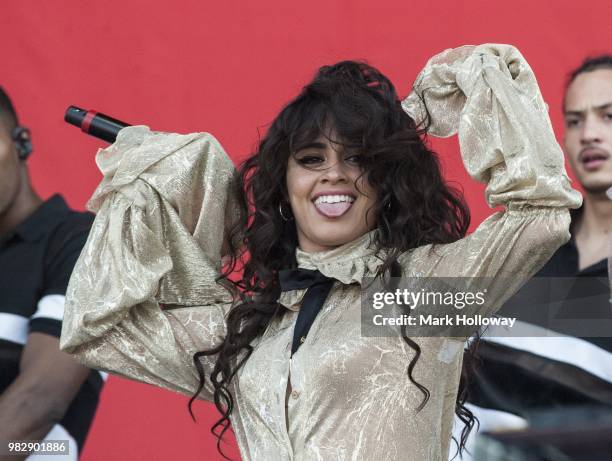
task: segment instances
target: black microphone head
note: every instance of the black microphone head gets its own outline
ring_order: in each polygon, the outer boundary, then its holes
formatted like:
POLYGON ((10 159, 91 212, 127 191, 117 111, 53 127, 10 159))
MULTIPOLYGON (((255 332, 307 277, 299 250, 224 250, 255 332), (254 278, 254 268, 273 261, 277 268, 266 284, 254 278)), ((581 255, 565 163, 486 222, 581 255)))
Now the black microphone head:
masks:
POLYGON ((71 105, 67 109, 65 113, 64 119, 66 122, 76 126, 80 128, 87 112, 87 111, 83 109, 76 106, 71 105))
POLYGON ((65 113, 64 120, 69 123, 78 127, 84 132, 88 134, 111 143, 115 142, 117 136, 120 130, 131 125, 93 110, 85 110, 76 106, 69 106, 65 113))

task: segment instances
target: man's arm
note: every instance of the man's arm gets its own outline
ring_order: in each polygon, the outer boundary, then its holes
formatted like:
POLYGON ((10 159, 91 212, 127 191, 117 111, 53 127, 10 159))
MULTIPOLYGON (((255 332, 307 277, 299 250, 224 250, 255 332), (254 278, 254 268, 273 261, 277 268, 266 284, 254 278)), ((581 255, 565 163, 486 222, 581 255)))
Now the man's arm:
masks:
MULTIPOLYGON (((41 440, 55 424, 61 420, 91 370, 75 361, 72 357, 60 350, 58 338, 42 333, 32 332, 29 336, 21 357, 19 375, 0 396, 0 441, 13 440, 41 440)), ((26 457, 0 456, 0 461, 21 461, 26 457)))

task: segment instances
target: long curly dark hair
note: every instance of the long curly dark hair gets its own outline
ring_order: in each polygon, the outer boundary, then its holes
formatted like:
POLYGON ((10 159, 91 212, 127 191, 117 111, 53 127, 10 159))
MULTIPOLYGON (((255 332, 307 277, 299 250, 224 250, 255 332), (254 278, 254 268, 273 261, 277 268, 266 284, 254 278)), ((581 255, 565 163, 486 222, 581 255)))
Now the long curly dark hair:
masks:
MULTIPOLYGON (((278 270, 296 267, 295 251, 298 244, 295 220, 285 220, 279 213, 279 203, 284 210, 290 210, 286 180, 286 170, 289 157, 322 135, 326 137, 331 125, 338 139, 333 140, 359 155, 362 173, 376 193, 376 203, 369 212, 375 216, 377 229, 374 245, 377 251, 385 250, 386 255, 377 275, 399 277, 402 271, 396 259, 403 252, 427 244, 441 244, 456 241, 464 236, 469 226, 469 211, 461 193, 447 185, 442 177, 438 157, 426 145, 427 120, 419 125, 403 110, 394 86, 381 72, 364 62, 343 61, 333 65, 321 67, 315 77, 294 100, 286 105, 272 123, 257 149, 239 168, 234 185, 241 213, 231 229, 229 241, 230 258, 218 279, 238 293, 240 301, 230 309, 227 318, 227 332, 224 341, 213 349, 196 353, 193 358, 200 377, 200 385, 189 403, 189 408, 204 386, 207 377, 200 362, 202 356, 216 356, 216 363, 209 378, 214 390, 214 403, 222 416, 211 429, 218 438, 217 447, 222 456, 221 441, 230 424, 230 415, 234 408, 234 398, 229 388, 232 380, 253 351, 251 344, 266 328, 273 318, 284 315, 284 310, 278 302, 280 294, 278 270), (241 271, 241 278, 232 281, 230 275, 241 271)), ((476 419, 465 406, 465 376, 462 380, 455 411, 465 425, 459 445, 461 450, 476 419)), ((421 352, 419 345, 404 334, 403 339, 415 352, 415 356, 407 366, 408 377, 423 393, 422 409, 429 397, 429 391, 413 379, 412 372, 421 352)))

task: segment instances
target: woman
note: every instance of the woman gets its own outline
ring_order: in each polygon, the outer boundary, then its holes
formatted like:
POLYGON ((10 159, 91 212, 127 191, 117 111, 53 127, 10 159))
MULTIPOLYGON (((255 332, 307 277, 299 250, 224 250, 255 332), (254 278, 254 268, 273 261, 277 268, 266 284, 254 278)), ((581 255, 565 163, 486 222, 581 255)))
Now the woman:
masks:
POLYGON ((145 127, 124 128, 115 144, 97 155, 105 177, 88 206, 97 212, 97 220, 70 282, 61 347, 90 366, 215 402, 224 416, 219 427, 226 428, 229 417, 244 460, 382 459, 440 460, 448 457, 454 410, 470 421, 457 398, 464 338, 365 337, 361 333, 360 296, 366 277, 490 277, 487 302, 478 312, 490 315, 568 239, 569 207, 579 207, 580 195, 570 187, 544 105, 531 70, 516 49, 501 44, 451 49, 431 59, 416 81, 413 93, 400 104, 392 84, 372 67, 349 62, 322 68, 313 82, 278 115, 256 152, 235 176, 232 164, 212 135, 204 134, 177 135, 152 133, 145 127), (436 158, 422 142, 418 126, 439 137, 458 133, 464 164, 472 177, 488 183, 486 194, 490 206, 504 205, 506 211, 494 214, 465 239, 468 215, 461 199, 444 185, 436 158), (228 277, 236 267, 245 271, 236 283, 228 277))

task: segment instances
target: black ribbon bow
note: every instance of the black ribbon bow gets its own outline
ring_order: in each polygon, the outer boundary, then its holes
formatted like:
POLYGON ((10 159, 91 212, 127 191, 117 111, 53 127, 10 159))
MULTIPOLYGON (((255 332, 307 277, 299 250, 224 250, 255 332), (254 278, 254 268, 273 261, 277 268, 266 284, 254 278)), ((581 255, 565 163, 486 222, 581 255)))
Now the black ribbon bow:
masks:
POLYGON ((293 355, 305 339, 316 317, 322 308, 329 293, 336 279, 324 275, 317 270, 313 270, 298 268, 296 269, 287 269, 279 271, 279 280, 282 292, 286 291, 303 289, 307 288, 302 303, 294 329, 291 354, 293 355))

